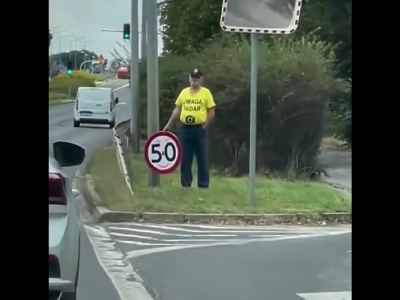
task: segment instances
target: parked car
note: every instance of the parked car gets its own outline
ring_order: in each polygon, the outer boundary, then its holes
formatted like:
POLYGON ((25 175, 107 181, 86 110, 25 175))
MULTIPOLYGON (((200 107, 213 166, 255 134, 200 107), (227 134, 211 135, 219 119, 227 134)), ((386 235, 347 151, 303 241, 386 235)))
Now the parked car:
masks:
POLYGON ((76 300, 76 295, 79 271, 80 247, 80 237, 81 223, 79 215, 79 208, 76 198, 78 191, 72 191, 71 180, 65 173, 62 168, 80 165, 83 161, 85 157, 85 149, 77 144, 63 141, 53 142, 53 155, 49 155, 49 300, 76 300))
POLYGON ((79 127, 81 123, 94 124, 108 124, 111 129, 115 126, 116 114, 116 110, 115 108, 119 101, 117 97, 115 97, 112 88, 106 87, 79 87, 77 92, 74 109, 74 114, 73 127, 79 127))

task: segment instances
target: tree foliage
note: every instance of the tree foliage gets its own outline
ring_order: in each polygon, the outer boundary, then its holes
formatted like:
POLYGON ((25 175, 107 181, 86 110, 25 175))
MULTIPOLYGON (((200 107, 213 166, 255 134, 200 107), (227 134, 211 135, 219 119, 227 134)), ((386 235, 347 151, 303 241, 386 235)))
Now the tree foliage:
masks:
MULTIPOLYGON (((164 52, 173 55, 186 55, 192 53, 200 52, 217 37, 223 35, 233 35, 222 32, 219 24, 222 5, 222 0, 165 0, 159 6, 160 21, 163 29, 164 52)), ((299 27, 290 38, 298 38, 312 35, 317 37, 320 41, 330 43, 335 46, 334 49, 336 57, 335 65, 339 76, 351 84, 352 68, 352 42, 351 38, 352 6, 351 0, 305 0, 302 5, 299 27)), ((351 92, 338 99, 333 99, 329 102, 330 112, 333 116, 330 120, 335 123, 336 134, 345 138, 351 143, 351 92)), ((279 37, 275 36, 263 36, 262 40, 270 42, 279 37)), ((240 43, 243 36, 235 36, 240 43)))
MULTIPOLYGON (((261 43, 260 50, 258 83, 257 156, 257 171, 262 172, 282 172, 290 176, 300 173, 312 174, 316 167, 316 158, 323 135, 328 102, 332 99, 343 98, 349 90, 349 83, 337 77, 334 52, 330 44, 311 38, 288 39, 284 38, 277 38, 269 43, 261 43)), ((205 85, 213 91, 216 103, 216 118, 210 134, 210 163, 218 170, 236 175, 248 172, 250 80, 250 46, 246 43, 240 43, 232 36, 222 36, 214 41, 200 53, 187 56, 168 55, 159 59, 160 73, 160 126, 165 124, 173 108, 175 100, 181 89, 187 85, 187 71, 195 67, 200 68, 206 75, 205 85)), ((140 82, 145 83, 145 68, 141 68, 142 72, 140 82)), ((146 89, 142 85, 140 93, 144 98, 146 89)), ((143 110, 142 115, 147 115, 143 110)))

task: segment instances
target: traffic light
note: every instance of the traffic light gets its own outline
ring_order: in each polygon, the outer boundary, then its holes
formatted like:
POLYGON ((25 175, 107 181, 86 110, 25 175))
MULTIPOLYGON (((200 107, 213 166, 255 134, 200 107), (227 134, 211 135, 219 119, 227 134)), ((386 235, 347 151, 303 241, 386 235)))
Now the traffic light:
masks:
POLYGON ((67 73, 68 75, 72 75, 73 72, 72 67, 72 62, 70 61, 68 61, 67 66, 67 73))
POLYGON ((130 39, 130 25, 129 23, 125 23, 123 26, 123 39, 130 39))

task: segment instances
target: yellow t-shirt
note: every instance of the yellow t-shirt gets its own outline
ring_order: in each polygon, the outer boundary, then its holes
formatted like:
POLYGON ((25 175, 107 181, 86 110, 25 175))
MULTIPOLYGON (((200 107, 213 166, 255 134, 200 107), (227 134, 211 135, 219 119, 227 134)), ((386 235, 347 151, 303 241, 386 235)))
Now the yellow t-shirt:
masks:
POLYGON ((181 107, 180 121, 184 124, 195 125, 202 124, 206 121, 207 117, 207 110, 216 106, 212 95, 208 88, 202 87, 199 90, 196 94, 192 94, 189 87, 186 88, 184 88, 176 100, 175 105, 181 107))

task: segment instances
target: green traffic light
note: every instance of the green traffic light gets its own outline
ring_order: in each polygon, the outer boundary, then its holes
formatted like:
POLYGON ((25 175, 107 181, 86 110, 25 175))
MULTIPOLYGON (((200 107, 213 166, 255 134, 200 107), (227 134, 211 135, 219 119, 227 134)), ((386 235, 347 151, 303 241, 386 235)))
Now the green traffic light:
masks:
POLYGON ((130 37, 129 34, 124 34, 124 38, 128 39, 130 37))
POLYGON ((73 71, 70 69, 68 69, 67 72, 68 75, 72 75, 73 71))

